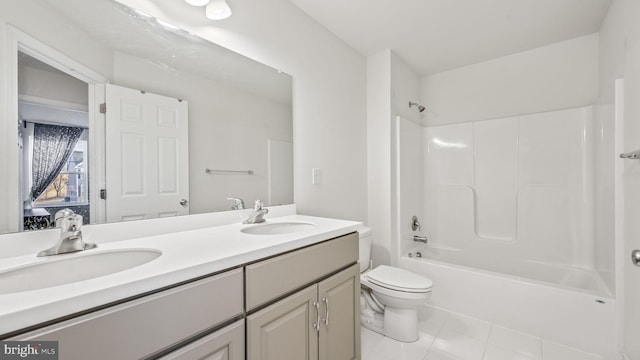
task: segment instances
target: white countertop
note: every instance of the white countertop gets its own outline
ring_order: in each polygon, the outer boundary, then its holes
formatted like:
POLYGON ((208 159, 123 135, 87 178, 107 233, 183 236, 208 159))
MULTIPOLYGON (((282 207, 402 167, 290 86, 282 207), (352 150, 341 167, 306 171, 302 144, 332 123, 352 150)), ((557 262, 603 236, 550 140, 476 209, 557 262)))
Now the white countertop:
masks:
MULTIPOLYGON (((245 225, 238 223, 111 242, 100 243, 97 249, 85 250, 85 253, 124 249, 156 249, 162 251, 162 255, 148 263, 123 271, 91 279, 48 288, 0 295, 0 336, 27 327, 140 294, 205 275, 235 267, 264 258, 356 231, 362 224, 357 222, 300 215, 291 215, 267 219, 268 223, 285 222, 309 222, 316 225, 308 231, 276 235, 254 235, 242 233, 241 228, 255 225, 245 225)), ((33 254, 0 259, 0 272, 26 264, 54 261, 63 257, 77 256, 81 253, 38 258, 33 254)))

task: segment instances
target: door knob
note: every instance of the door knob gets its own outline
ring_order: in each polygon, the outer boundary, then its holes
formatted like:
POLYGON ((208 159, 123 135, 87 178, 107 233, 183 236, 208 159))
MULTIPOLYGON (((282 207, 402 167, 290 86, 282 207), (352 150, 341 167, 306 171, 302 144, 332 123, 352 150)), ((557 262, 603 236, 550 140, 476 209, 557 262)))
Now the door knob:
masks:
POLYGON ((188 205, 188 200, 184 199, 181 199, 182 200, 178 203, 182 206, 185 207, 188 205))
POLYGON ((631 254, 632 261, 634 265, 639 266, 640 266, 640 250, 633 250, 631 254))

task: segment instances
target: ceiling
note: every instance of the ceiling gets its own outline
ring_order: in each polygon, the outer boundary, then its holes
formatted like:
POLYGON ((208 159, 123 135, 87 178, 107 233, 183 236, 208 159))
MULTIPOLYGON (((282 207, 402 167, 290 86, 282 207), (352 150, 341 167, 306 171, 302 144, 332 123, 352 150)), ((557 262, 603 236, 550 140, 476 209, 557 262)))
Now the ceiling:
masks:
POLYGON ((391 49, 419 74, 423 76, 456 68, 562 41, 598 32, 612 0, 346 0, 289 0, 363 55, 368 56, 386 49, 391 49))

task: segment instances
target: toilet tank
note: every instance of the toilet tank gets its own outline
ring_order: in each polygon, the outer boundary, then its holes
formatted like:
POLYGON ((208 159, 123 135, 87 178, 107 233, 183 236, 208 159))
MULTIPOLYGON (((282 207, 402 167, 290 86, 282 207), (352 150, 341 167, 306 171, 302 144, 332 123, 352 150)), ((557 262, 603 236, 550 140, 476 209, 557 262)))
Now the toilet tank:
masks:
POLYGON ((371 233, 372 231, 370 227, 363 226, 358 230, 359 240, 359 253, 360 273, 368 269, 370 261, 371 248, 372 242, 371 233))

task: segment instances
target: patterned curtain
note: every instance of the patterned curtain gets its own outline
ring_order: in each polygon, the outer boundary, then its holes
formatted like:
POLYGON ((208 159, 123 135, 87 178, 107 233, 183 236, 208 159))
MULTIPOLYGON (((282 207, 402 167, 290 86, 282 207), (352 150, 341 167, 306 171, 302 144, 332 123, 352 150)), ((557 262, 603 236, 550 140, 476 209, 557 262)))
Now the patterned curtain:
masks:
POLYGON ((34 135, 32 169, 33 183, 31 191, 31 196, 32 200, 36 200, 54 180, 63 168, 68 159, 72 153, 75 146, 84 131, 84 128, 37 124, 34 124, 34 135))

